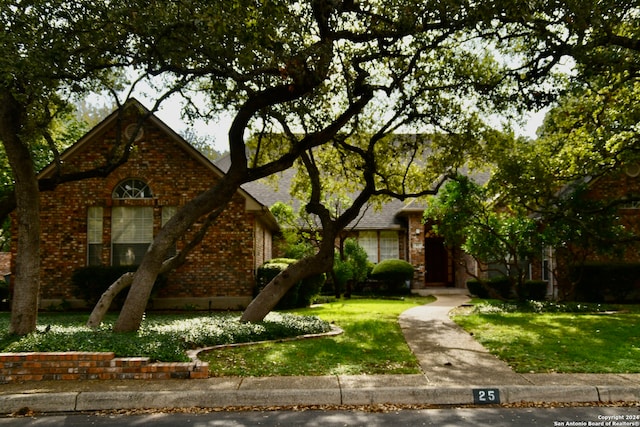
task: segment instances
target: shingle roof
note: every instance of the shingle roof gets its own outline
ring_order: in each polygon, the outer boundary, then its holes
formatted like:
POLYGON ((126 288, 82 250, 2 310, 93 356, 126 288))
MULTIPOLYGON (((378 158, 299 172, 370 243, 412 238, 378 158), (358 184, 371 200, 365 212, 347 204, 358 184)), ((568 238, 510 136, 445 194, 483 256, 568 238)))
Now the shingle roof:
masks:
MULTIPOLYGON (((424 211, 428 205, 425 199, 409 199, 404 201, 393 199, 383 204, 380 208, 375 208, 371 205, 363 208, 358 218, 349 225, 346 229, 363 230, 385 229, 400 228, 404 222, 401 217, 409 213, 416 213, 424 211)), ((294 209, 299 209, 300 200, 293 199, 289 192, 295 171, 293 167, 278 174, 277 179, 272 183, 265 179, 244 184, 242 188, 248 193, 265 206, 270 207, 277 202, 293 205, 294 209)), ((468 175, 479 184, 485 184, 491 175, 487 172, 478 172, 470 173, 466 170, 461 172, 468 175)), ((229 169, 231 160, 229 154, 215 161, 215 165, 225 172, 229 169)))

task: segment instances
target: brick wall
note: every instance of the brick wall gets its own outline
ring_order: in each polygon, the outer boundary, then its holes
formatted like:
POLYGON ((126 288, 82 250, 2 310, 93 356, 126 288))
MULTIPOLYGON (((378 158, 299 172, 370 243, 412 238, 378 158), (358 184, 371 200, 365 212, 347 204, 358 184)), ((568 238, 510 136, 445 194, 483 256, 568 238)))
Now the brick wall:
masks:
MULTIPOLYGON (((214 184, 219 176, 209 166, 151 121, 146 121, 142 138, 134 144, 130 160, 104 179, 94 178, 60 185, 53 191, 43 192, 41 196, 41 220, 42 224, 41 305, 45 308, 53 302, 65 300, 78 303, 71 285, 71 276, 76 269, 87 265, 87 215, 89 207, 103 207, 103 228, 101 260, 104 265, 111 265, 111 213, 114 206, 148 206, 153 207, 154 235, 161 228, 162 207, 179 207, 214 184), (121 181, 131 178, 142 180, 148 184, 153 194, 153 199, 114 200, 111 193, 121 181)), ((163 288, 154 301, 154 308, 184 308, 193 306, 236 309, 245 306, 250 301, 254 284, 254 269, 257 262, 254 249, 254 228, 258 221, 254 213, 245 208, 246 200, 238 193, 228 207, 212 227, 200 245, 190 253, 185 264, 170 274, 167 287, 163 288)), ((115 120, 113 126, 102 130, 90 140, 78 145, 64 163, 65 171, 81 171, 103 163, 116 138, 115 120)), ((176 245, 179 251, 198 228, 196 224, 176 245)), ((122 128, 133 122, 135 117, 124 116, 122 128)))
POLYGON ((66 352, 60 353, 50 352, 34 353, 0 353, 0 383, 27 381, 58 380, 123 379, 199 379, 208 378, 209 371, 207 363, 200 362, 176 363, 150 363, 148 358, 142 357, 118 358, 114 357, 114 353, 106 352, 66 352))
MULTIPOLYGON (((607 200, 611 201, 624 199, 629 196, 640 197, 640 177, 632 177, 627 175, 623 170, 598 179, 591 184, 589 189, 588 196, 594 199, 607 200)), ((636 208, 627 208, 623 206, 618 211, 620 223, 628 230, 633 231, 637 236, 640 232, 640 209, 636 208)), ((625 243, 625 249, 620 257, 616 256, 616 261, 640 262, 640 248, 638 244, 629 243, 625 243)), ((611 257, 593 255, 590 259, 602 261, 611 257)))

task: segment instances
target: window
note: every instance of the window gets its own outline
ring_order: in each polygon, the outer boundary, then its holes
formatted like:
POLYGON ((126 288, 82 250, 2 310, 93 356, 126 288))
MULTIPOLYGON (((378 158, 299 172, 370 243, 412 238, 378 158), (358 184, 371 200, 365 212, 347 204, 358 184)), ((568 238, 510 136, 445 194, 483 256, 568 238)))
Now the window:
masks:
POLYGON ((88 212, 87 241, 88 245, 87 262, 88 265, 102 265, 103 231, 103 207, 89 207, 88 212))
POLYGON ((114 207, 112 210, 112 265, 135 265, 139 264, 153 238, 153 207, 114 207))
MULTIPOLYGON (((177 213, 178 208, 175 206, 163 206, 162 211, 161 226, 164 227, 167 222, 177 213)), ((172 257, 176 255, 177 251, 175 244, 168 252, 166 256, 167 259, 172 257)))
POLYGON ((398 232, 394 231, 360 231, 358 237, 358 243, 367 253, 369 261, 375 263, 388 259, 399 259, 399 247, 398 232))
POLYGON ((119 184, 114 190, 112 196, 113 199, 148 199, 153 197, 153 196, 149 187, 146 183, 140 180, 136 179, 127 179, 119 184))
POLYGON ((399 248, 398 233, 395 231, 380 231, 380 261, 388 259, 399 259, 399 248))
POLYGON ((162 215, 161 226, 164 227, 164 226, 177 212, 177 207, 175 206, 164 206, 162 209, 162 215))
POLYGON ((360 231, 358 237, 358 243, 366 252, 368 256, 368 260, 371 262, 376 263, 378 262, 378 243, 377 232, 373 231, 360 231))
MULTIPOLYGON (((149 206, 113 206, 112 211, 112 232, 111 237, 112 265, 135 265, 139 264, 153 238, 153 208, 149 206)), ((153 197, 151 190, 145 182, 137 179, 127 179, 118 184, 111 195, 114 200, 149 199, 153 197)))

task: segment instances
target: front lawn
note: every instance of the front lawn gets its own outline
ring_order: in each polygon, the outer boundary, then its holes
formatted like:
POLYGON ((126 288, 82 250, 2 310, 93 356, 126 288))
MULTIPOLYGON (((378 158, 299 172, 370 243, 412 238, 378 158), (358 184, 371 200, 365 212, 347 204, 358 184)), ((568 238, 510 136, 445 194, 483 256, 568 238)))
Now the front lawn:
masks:
POLYGON ((640 306, 604 306, 583 304, 564 305, 549 303, 533 303, 524 307, 511 304, 506 305, 495 301, 476 303, 475 308, 459 312, 453 319, 494 354, 509 364, 516 372, 525 373, 636 373, 640 372, 640 306))
POLYGON ((293 311, 298 314, 311 315, 335 324, 344 330, 344 335, 294 342, 261 344, 254 346, 216 350, 200 355, 200 359, 209 362, 211 375, 218 376, 340 375, 379 374, 419 374, 421 370, 417 361, 407 345, 397 320, 400 313, 412 307, 432 302, 434 298, 412 296, 401 300, 367 299, 348 299, 293 311))
POLYGON ((115 314, 109 315, 100 329, 93 330, 84 326, 89 314, 69 313, 44 313, 39 315, 38 331, 23 337, 12 336, 7 333, 9 324, 9 313, 0 313, 0 352, 24 352, 39 351, 48 352, 69 351, 114 352, 118 357, 137 356, 147 356, 153 361, 177 362, 189 360, 185 352, 190 349, 230 343, 268 340, 307 334, 326 332, 331 329, 329 324, 315 317, 273 313, 269 314, 264 322, 255 324, 239 323, 239 313, 214 313, 210 315, 197 313, 161 315, 152 313, 147 315, 140 330, 134 333, 111 333, 111 327, 117 318, 115 314))

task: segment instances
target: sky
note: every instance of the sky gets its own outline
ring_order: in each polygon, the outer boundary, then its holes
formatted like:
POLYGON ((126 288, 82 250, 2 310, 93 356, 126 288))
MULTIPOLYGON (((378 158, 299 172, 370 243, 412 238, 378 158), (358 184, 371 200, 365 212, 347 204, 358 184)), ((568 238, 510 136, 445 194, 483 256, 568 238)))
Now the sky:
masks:
MULTIPOLYGON (((174 96, 166 100, 161 104, 161 108, 154 114, 158 117, 176 132, 182 135, 190 129, 200 138, 204 138, 212 143, 215 149, 220 152, 228 151, 228 142, 227 135, 232 122, 232 114, 222 114, 216 119, 208 121, 200 120, 196 121, 192 124, 186 119, 181 116, 182 106, 180 98, 174 96)), ((535 138, 537 129, 541 125, 547 110, 543 111, 529 114, 523 121, 523 125, 514 129, 517 135, 535 138)), ((148 87, 144 90, 137 91, 133 94, 146 108, 151 108, 154 103, 153 99, 145 95, 148 91, 148 87)), ((96 95, 89 98, 89 102, 96 105, 109 105, 113 103, 108 98, 96 95)))
MULTIPOLYGON (((231 115, 222 116, 217 120, 208 122, 202 121, 194 122, 193 128, 186 120, 181 117, 181 107, 178 100, 169 99, 156 114, 158 117, 178 133, 182 134, 191 127, 197 136, 204 137, 213 142, 214 147, 218 152, 228 151, 227 133, 232 122, 231 115)), ((518 136, 526 136, 533 139, 536 138, 536 132, 543 120, 546 113, 546 109, 540 112, 531 113, 524 119, 521 127, 514 129, 518 136)), ((145 106, 150 107, 151 103, 141 100, 145 106)))

